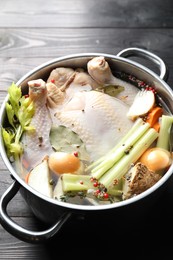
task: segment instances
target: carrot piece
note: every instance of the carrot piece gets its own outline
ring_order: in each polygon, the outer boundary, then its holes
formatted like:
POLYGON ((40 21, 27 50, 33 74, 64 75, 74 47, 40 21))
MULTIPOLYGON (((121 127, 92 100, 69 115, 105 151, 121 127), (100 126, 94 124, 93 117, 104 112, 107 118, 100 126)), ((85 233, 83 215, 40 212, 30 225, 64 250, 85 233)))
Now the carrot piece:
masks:
POLYGON ((163 113, 163 109, 161 107, 157 106, 153 107, 155 108, 151 108, 153 109, 148 113, 146 121, 147 122, 149 123, 152 128, 155 124, 156 123, 157 123, 159 119, 162 115, 163 113))
POLYGON ((157 122, 153 125, 153 127, 158 133, 160 129, 160 124, 161 123, 157 122))
POLYGON ((27 160, 23 159, 22 158, 22 163, 26 170, 27 169, 29 168, 29 164, 27 160))
POLYGON ((25 177, 25 182, 28 183, 29 181, 30 172, 28 172, 25 177))

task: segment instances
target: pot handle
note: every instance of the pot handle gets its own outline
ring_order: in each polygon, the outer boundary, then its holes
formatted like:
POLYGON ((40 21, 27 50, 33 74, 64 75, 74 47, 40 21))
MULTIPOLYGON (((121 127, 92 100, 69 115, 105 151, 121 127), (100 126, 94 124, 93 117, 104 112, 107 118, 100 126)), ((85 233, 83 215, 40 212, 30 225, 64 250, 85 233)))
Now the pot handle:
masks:
POLYGON ((149 51, 140 48, 132 47, 130 48, 128 48, 121 51, 116 55, 119 57, 129 57, 131 56, 142 57, 150 60, 156 64, 160 71, 160 78, 166 81, 168 78, 168 69, 166 65, 162 59, 156 55, 149 51))
POLYGON ((16 223, 8 216, 7 211, 7 205, 19 190, 20 188, 20 184, 16 181, 12 183, 12 184, 6 191, 2 196, 0 202, 0 221, 2 226, 10 233, 17 238, 26 242, 31 243, 38 243, 43 242, 54 236, 60 229, 64 223, 68 220, 71 215, 69 212, 62 215, 56 224, 55 224, 46 230, 42 231, 31 231, 24 228, 20 226, 16 223))

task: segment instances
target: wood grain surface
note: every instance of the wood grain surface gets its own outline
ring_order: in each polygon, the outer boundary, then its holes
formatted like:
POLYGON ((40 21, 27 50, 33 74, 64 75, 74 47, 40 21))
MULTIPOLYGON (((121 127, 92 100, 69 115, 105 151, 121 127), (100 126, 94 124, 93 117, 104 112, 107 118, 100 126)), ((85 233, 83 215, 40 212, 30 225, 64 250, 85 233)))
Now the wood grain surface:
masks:
MULTIPOLYGON (((169 0, 86 0, 32 0, 28 1, 20 0, 0 0, 0 106, 7 94, 7 89, 12 82, 16 82, 26 73, 35 67, 51 59, 70 54, 90 52, 116 54, 124 48, 133 47, 138 47, 146 49, 154 53, 163 59, 169 70, 168 84, 173 87, 173 2, 169 0)), ((41 244, 32 244, 21 241, 9 233, 0 225, 0 259, 40 260, 48 260, 59 259, 63 257, 80 258, 105 256, 109 259, 111 255, 115 260, 119 254, 123 258, 126 254, 133 259, 148 259, 160 257, 167 259, 172 259, 172 240, 168 239, 168 233, 172 238, 173 228, 173 216, 171 208, 173 204, 173 186, 170 186, 146 217, 141 219, 141 223, 136 225, 129 223, 129 230, 119 227, 115 217, 114 223, 105 228, 101 226, 99 220, 91 221, 86 225, 85 220, 74 219, 64 227, 60 233, 51 240, 41 244)), ((22 226, 32 230, 44 230, 47 226, 39 221, 33 214, 19 192, 8 205, 8 212, 11 217, 22 226)), ((0 160, 0 197, 13 181, 1 157, 0 160)), ((159 74, 159 70, 148 61, 140 61, 159 74)), ((128 215, 126 219, 128 224, 128 215)))

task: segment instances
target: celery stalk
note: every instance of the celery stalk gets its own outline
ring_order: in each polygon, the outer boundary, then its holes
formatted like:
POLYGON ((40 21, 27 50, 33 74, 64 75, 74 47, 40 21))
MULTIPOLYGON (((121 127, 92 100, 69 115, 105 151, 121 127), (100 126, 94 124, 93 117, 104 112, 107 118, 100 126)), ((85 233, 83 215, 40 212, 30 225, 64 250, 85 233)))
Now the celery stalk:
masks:
POLYGON ((158 136, 158 132, 154 130, 156 129, 150 128, 150 130, 149 128, 145 134, 136 142, 134 146, 131 150, 129 154, 125 154, 117 163, 100 178, 99 181, 101 183, 106 187, 108 188, 112 183, 113 185, 114 180, 117 180, 123 177, 123 175, 127 172, 130 167, 132 163, 135 163, 146 149, 155 141, 158 136))
POLYGON ((14 83, 12 83, 8 90, 9 98, 5 105, 8 121, 10 126, 6 128, 2 128, 3 138, 4 143, 6 148, 7 154, 9 158, 12 156, 14 157, 15 161, 17 161, 22 153, 23 153, 23 149, 22 144, 20 140, 24 131, 34 130, 33 129, 33 128, 34 127, 30 126, 30 123, 35 111, 33 103, 29 97, 25 98, 26 97, 22 96, 21 88, 19 87, 14 83))
POLYGON ((104 160, 99 165, 94 168, 91 172, 92 177, 99 179, 102 175, 114 165, 117 161, 121 159, 126 152, 127 151, 132 147, 149 128, 151 126, 147 123, 144 123, 138 127, 125 141, 123 144, 121 140, 122 145, 118 145, 117 149, 113 149, 116 151, 114 151, 104 160))
POLYGON ((67 173, 62 175, 62 184, 63 190, 64 192, 73 191, 87 191, 88 189, 92 189, 94 188, 93 184, 90 179, 91 179, 91 176, 87 175, 83 175, 69 174, 67 173))
POLYGON ((159 135, 156 146, 164 149, 169 150, 169 146, 170 130, 173 123, 173 116, 167 115, 162 115, 161 119, 159 135))
POLYGON ((116 149, 122 145, 123 145, 123 144, 140 126, 144 124, 144 121, 140 118, 138 118, 134 123, 132 127, 120 141, 109 153, 104 156, 103 156, 91 164, 87 167, 87 170, 90 170, 97 165, 98 165, 103 161, 108 158, 109 158, 110 155, 115 151, 116 151, 116 149))

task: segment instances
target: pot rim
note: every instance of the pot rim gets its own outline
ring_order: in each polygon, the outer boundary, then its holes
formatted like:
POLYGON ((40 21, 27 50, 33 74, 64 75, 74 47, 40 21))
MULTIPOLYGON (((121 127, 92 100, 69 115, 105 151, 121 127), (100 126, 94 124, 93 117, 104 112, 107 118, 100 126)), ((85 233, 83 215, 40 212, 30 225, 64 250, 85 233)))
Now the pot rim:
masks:
MULTIPOLYGON (((62 202, 52 198, 48 198, 48 197, 35 190, 26 183, 16 172, 9 161, 7 157, 2 138, 1 134, 0 141, 0 152, 3 160, 7 168, 10 172, 12 178, 16 179, 20 184, 23 187, 38 197, 52 204, 63 207, 69 209, 80 210, 91 211, 100 210, 104 210, 122 207, 133 203, 141 200, 145 198, 161 187, 171 176, 173 173, 173 163, 163 177, 155 184, 151 187, 145 191, 138 195, 123 201, 121 201, 106 205, 82 205, 74 204, 66 202, 62 202)), ((173 91, 167 83, 162 79, 154 72, 148 68, 141 64, 135 61, 130 60, 127 58, 120 57, 115 55, 103 53, 99 53, 95 52, 93 53, 87 52, 89 53, 79 53, 68 55, 63 56, 53 59, 47 61, 37 66, 33 69, 28 72, 17 81, 16 85, 19 85, 25 80, 40 70, 46 67, 58 62, 76 58, 83 58, 101 56, 115 60, 123 61, 128 65, 132 65, 143 71, 147 73, 158 80, 170 94, 173 98, 173 91)), ((5 104, 8 99, 8 93, 1 106, 0 111, 0 122, 2 127, 3 120, 3 116, 5 112, 5 104)))

